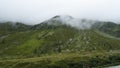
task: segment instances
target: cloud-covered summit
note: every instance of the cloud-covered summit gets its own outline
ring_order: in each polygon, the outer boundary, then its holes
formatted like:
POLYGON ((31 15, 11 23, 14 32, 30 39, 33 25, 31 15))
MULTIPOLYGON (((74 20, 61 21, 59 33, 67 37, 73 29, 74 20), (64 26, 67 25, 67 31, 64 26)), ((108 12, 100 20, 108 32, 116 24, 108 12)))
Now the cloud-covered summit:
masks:
POLYGON ((72 27, 74 27, 78 29, 87 29, 91 28, 91 27, 96 21, 89 20, 83 19, 79 19, 71 17, 73 16, 65 15, 59 15, 55 16, 50 19, 44 22, 47 22, 48 25, 53 25, 57 26, 62 25, 68 25, 72 27))
POLYGON ((53 16, 58 15, 67 14, 77 18, 82 18, 96 20, 108 21, 112 21, 118 23, 120 23, 119 20, 120 22, 120 0, 91 0, 93 1, 89 0, 0 0, 0 21, 9 21, 16 22, 16 21, 20 22, 24 22, 28 24, 38 24, 38 23, 50 18, 53 16))

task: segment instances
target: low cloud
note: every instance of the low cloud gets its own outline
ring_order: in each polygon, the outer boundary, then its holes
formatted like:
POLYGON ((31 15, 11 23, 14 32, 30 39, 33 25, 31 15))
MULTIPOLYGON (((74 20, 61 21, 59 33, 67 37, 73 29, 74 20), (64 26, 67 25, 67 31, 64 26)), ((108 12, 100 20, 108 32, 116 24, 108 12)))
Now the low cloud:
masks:
POLYGON ((97 22, 96 21, 83 19, 77 19, 67 15, 63 15, 59 16, 56 16, 51 19, 50 19, 46 22, 50 25, 57 25, 55 26, 61 25, 65 25, 63 24, 68 25, 75 28, 80 29, 90 29, 93 24, 97 22), (56 22, 55 23, 55 21, 56 21, 56 22))
POLYGON ((119 20, 120 16, 120 0, 91 0, 93 1, 89 0, 0 0, 0 21, 10 21, 17 22, 15 21, 22 22, 26 22, 28 24, 37 24, 43 21, 48 19, 53 16, 58 15, 67 14, 77 18, 83 18, 95 20, 110 21, 116 22, 119 23, 120 19, 119 20))

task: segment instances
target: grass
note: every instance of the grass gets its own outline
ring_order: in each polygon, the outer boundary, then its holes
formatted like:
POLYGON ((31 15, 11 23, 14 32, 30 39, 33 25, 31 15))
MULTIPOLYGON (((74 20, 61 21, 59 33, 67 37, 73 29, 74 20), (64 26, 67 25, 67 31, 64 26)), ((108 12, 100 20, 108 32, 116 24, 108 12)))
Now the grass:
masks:
POLYGON ((107 50, 105 51, 119 50, 120 48, 120 40, 111 38, 104 36, 93 30, 77 30, 72 28, 62 27, 58 27, 60 28, 52 29, 36 30, 27 31, 23 32, 18 32, 11 34, 7 37, 4 39, 4 43, 0 43, 1 48, 0 49, 0 53, 2 57, 8 56, 29 57, 35 56, 39 56, 43 54, 49 54, 69 52, 82 52, 87 51, 85 52, 94 51, 102 51, 107 50))
POLYGON ((100 66, 103 67, 109 65, 107 64, 111 65, 116 64, 120 64, 120 53, 118 52, 110 53, 112 52, 103 52, 105 53, 99 52, 94 52, 88 53, 90 52, 86 52, 82 53, 69 53, 55 54, 38 57, 29 58, 19 59, 3 60, 0 61, 0 66, 4 68, 22 68, 20 67, 25 68, 49 68, 47 67, 52 68, 59 68, 57 67, 62 68, 80 68, 78 67, 85 68, 89 68, 87 67, 91 68, 100 66))
POLYGON ((45 68, 87 68, 89 67, 90 68, 94 67, 107 65, 109 64, 111 65, 116 64, 120 64, 120 44, 120 40, 112 38, 108 36, 104 36, 104 35, 99 33, 94 30, 77 30, 73 28, 65 27, 60 27, 58 28, 50 29, 34 30, 18 32, 13 32, 15 33, 10 34, 6 37, 4 39, 0 39, 0 60, 0 66, 3 68, 45 68))

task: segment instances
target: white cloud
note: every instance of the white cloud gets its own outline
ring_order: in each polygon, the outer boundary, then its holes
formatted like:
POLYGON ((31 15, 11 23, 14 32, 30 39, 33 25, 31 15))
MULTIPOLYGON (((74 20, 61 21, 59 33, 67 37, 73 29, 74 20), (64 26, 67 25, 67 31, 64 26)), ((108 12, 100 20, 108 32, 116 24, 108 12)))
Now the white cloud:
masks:
POLYGON ((102 20, 108 20, 112 21, 119 22, 120 12, 120 0, 0 0, 0 20, 5 20, 18 21, 22 21, 32 23, 38 23, 56 15, 61 15, 65 14, 70 15, 74 17, 81 18, 95 19, 102 20))

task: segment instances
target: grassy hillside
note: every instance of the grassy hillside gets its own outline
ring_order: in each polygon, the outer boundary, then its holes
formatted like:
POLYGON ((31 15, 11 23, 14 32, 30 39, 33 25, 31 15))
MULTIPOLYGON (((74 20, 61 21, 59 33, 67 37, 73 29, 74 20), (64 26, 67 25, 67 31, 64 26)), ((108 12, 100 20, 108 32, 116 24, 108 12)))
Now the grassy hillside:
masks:
MULTIPOLYGON (((31 26, 26 25, 18 23, 17 23, 15 27, 13 24, 6 23, 8 24, 6 26, 5 23, 3 28, 3 22, 2 25, 0 23, 0 31, 0 67, 5 68, 21 68, 19 67, 26 68, 59 68, 83 68, 89 68, 101 66, 116 64, 120 64, 120 40, 112 36, 106 35, 108 34, 112 35, 109 33, 107 33, 98 29, 95 29, 96 27, 92 29, 85 29, 81 30, 65 25, 61 24, 59 20, 59 24, 55 24, 58 22, 56 20, 55 22, 50 24, 46 24, 49 22, 42 23, 37 25, 31 26), (51 25, 54 24, 56 25, 51 25)), ((49 21, 52 22, 54 21, 49 21)))
POLYGON ((80 52, 101 51, 110 51, 119 50, 120 48, 120 40, 107 37, 104 36, 100 34, 94 30, 78 30, 74 28, 62 26, 58 28, 48 29, 46 29, 46 28, 42 30, 34 30, 18 32, 7 35, 1 37, 0 42, 0 53, 1 57, 8 56, 6 57, 12 56, 25 57, 40 56, 44 54, 62 53, 67 52, 80 52))

